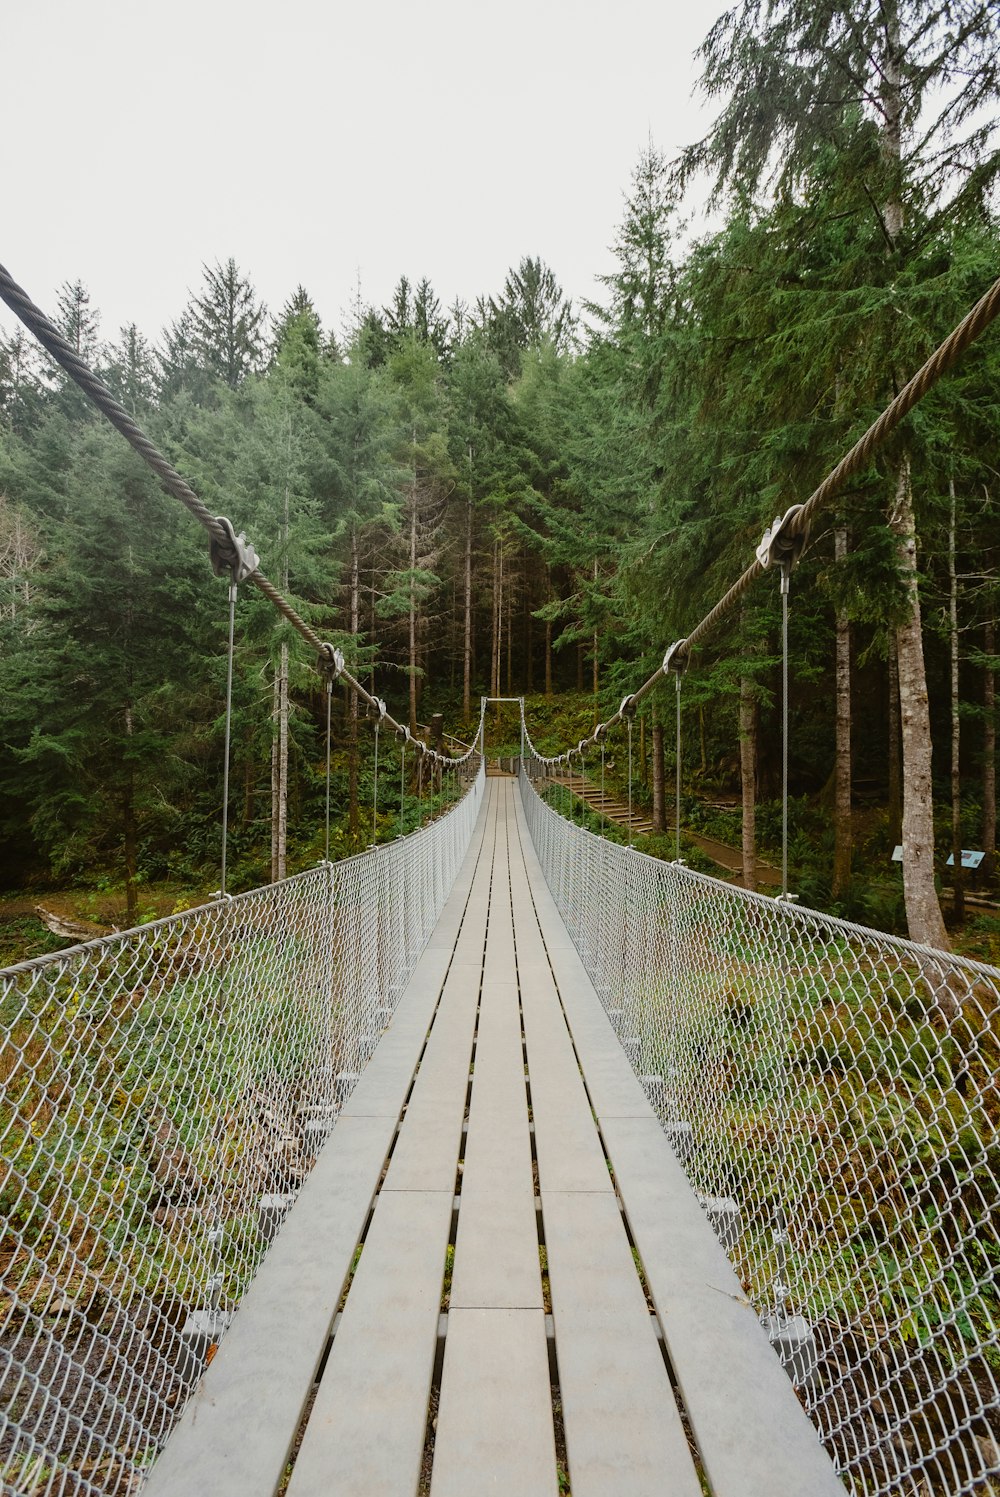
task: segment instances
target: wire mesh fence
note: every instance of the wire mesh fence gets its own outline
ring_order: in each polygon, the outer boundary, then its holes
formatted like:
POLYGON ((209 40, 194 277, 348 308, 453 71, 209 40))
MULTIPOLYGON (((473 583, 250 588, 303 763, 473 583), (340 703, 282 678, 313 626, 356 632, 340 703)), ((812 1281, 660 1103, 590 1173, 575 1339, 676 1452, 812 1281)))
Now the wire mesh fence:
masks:
POLYGON ((956 1497, 1000 1491, 1000 972, 747 891, 598 838, 556 813, 532 788, 545 766, 531 760, 521 779, 528 824, 545 876, 620 1040, 751 1300, 848 1488, 855 1493, 956 1497))
POLYGON ((387 1023, 450 890, 470 841, 485 783, 474 763, 472 788, 447 815, 407 838, 273 885, 0 972, 0 1206, 3 1224, 0 1301, 0 1464, 4 1492, 26 1497, 134 1493, 185 1404, 387 1023))

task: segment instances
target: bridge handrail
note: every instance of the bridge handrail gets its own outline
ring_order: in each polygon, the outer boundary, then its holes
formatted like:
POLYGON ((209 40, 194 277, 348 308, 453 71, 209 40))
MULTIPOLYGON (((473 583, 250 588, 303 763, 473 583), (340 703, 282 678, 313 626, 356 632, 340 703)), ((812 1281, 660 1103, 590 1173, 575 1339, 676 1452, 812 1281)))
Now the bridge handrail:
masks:
POLYGON ((59 1491, 110 1493, 130 1489, 171 1429, 369 1058, 447 897, 472 835, 486 781, 482 763, 471 788, 449 812, 409 836, 291 878, 1 971, 0 1199, 4 1217, 4 1268, 0 1307, 0 1455, 5 1489, 33 1491, 43 1473, 59 1491))
POLYGON ((543 800, 522 763, 521 787, 530 833, 552 894, 636 1073, 842 1477, 853 1491, 872 1497, 905 1490, 959 1497, 984 1492, 1000 1465, 1000 970, 733 886, 601 838, 571 822, 543 800))

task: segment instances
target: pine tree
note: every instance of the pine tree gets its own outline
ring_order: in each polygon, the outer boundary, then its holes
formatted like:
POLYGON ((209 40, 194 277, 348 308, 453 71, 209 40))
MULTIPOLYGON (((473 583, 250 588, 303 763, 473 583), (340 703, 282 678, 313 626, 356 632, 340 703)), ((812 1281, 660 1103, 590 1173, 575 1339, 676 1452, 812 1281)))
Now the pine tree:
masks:
POLYGON ((261 368, 264 356, 264 332, 266 325, 267 309, 258 299, 251 283, 242 276, 234 259, 230 258, 226 262, 204 267, 204 290, 190 300, 186 329, 193 353, 205 368, 235 390, 248 375, 261 368))
POLYGON ((96 361, 99 345, 100 314, 91 308, 89 292, 81 280, 73 282, 65 282, 58 293, 56 325, 81 359, 90 364, 96 361))
MULTIPOLYGON (((885 277, 899 275, 909 209, 910 232, 929 233, 945 209, 953 216, 978 204, 1000 165, 993 118, 981 123, 981 108, 997 96, 996 19, 990 8, 965 0, 942 11, 928 0, 907 0, 888 6, 874 0, 849 7, 829 2, 747 0, 718 21, 703 46, 705 92, 728 99, 709 136, 681 156, 678 176, 684 181, 702 166, 714 172, 717 190, 752 195, 765 181, 789 196, 800 192, 823 158, 837 163, 838 212, 864 216, 883 237, 885 277), (921 114, 936 89, 945 101, 929 119, 921 114)), ((934 884, 930 727, 917 581, 917 542, 910 455, 898 455, 887 504, 906 601, 896 628, 905 765, 903 829, 906 906, 911 937, 932 945, 948 946, 934 884)), ((896 344, 887 368, 898 371, 906 352, 896 344)), ((883 323, 885 341, 895 339, 897 318, 883 323)))

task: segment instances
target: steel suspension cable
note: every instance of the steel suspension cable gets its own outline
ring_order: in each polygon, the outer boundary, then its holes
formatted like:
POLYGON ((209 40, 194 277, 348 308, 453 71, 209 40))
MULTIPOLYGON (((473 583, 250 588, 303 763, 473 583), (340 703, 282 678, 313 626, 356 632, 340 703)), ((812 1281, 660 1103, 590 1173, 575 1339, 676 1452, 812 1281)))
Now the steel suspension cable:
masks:
MULTIPOLYGON (((801 549, 810 525, 820 509, 839 493, 846 481, 866 466, 875 451, 1000 314, 1000 281, 999 277, 949 334, 866 431, 801 505, 790 508, 781 522, 764 539, 774 541, 779 530, 783 542, 801 549)), ((678 661, 688 662, 692 651, 735 606, 770 563, 757 558, 678 645, 678 661)), ((588 741, 595 741, 602 730, 611 729, 623 720, 623 707, 627 704, 634 708, 666 676, 669 666, 666 659, 605 723, 599 724, 588 741)))
MULTIPOLYGON (((228 573, 239 581, 250 581, 324 661, 332 662, 335 652, 305 620, 286 597, 261 573, 256 555, 224 517, 213 516, 200 498, 51 321, 19 285, 4 266, 0 265, 0 297, 57 363, 67 373, 157 476, 167 493, 184 505, 209 534, 214 569, 228 573)), ((336 674, 371 707, 378 707, 378 699, 368 692, 340 660, 336 674)), ((474 742, 463 756, 454 758, 427 751, 445 767, 462 764, 477 750, 474 742)), ((384 718, 397 733, 402 725, 384 711, 384 718)))

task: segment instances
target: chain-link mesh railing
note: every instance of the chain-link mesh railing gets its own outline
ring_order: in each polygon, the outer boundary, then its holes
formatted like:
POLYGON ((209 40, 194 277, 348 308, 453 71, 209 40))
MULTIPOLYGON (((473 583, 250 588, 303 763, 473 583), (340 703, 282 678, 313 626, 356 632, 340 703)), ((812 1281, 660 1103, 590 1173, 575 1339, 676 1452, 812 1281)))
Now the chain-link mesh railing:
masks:
POLYGON ((361 1070, 370 1057, 443 905, 470 841, 485 783, 481 769, 470 792, 447 815, 405 839, 252 892, 0 972, 3 1037, 0 1043, 0 1198, 3 1222, 0 1309, 0 1467, 3 1492, 25 1497, 131 1493, 172 1428, 361 1070))
POLYGON ((1000 972, 735 887, 606 841, 560 817, 531 786, 544 767, 531 760, 521 780, 528 825, 546 878, 626 1052, 848 1488, 855 1493, 951 1497, 1000 1491, 1000 972))

